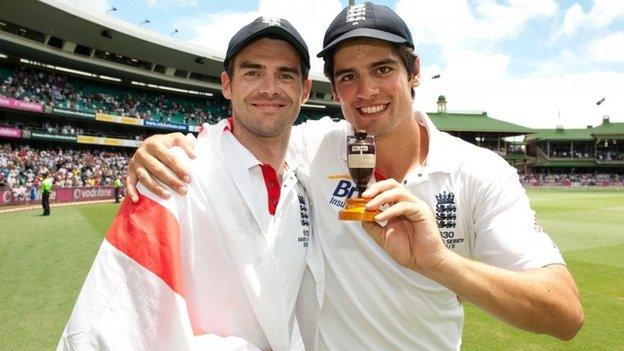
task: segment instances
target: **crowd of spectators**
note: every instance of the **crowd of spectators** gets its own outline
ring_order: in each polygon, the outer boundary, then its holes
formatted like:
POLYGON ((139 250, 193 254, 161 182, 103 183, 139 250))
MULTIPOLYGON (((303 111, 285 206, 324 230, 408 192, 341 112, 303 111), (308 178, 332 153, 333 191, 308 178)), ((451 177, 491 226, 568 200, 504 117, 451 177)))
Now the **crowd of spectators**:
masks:
POLYGON ((70 79, 67 75, 22 66, 11 70, 11 74, 0 82, 0 94, 20 100, 38 103, 51 107, 58 107, 76 111, 96 113, 104 113, 167 122, 176 122, 190 124, 215 123, 220 119, 230 114, 229 105, 224 101, 186 98, 174 100, 161 94, 130 89, 125 87, 116 94, 115 90, 122 87, 113 88, 102 86, 98 89, 98 84, 75 78, 70 79))
POLYGON ((562 158, 585 159, 593 159, 595 156, 595 148, 593 142, 587 143, 573 143, 572 145, 569 143, 558 143, 550 144, 549 157, 552 158, 562 158))
POLYGON ((624 161, 624 152, 617 150, 598 150, 596 156, 597 160, 602 161, 624 161))
POLYGON ((84 135, 100 137, 108 137, 132 140, 143 140, 149 135, 146 133, 132 133, 122 130, 111 130, 113 129, 104 130, 86 127, 78 126, 72 123, 65 121, 61 123, 49 120, 37 121, 19 121, 4 119, 0 118, 0 126, 13 127, 24 130, 37 131, 52 134, 73 136, 84 135))
POLYGON ((11 188, 18 192, 29 192, 33 189, 37 190, 44 174, 54 178, 54 187, 84 187, 111 186, 116 178, 124 179, 129 158, 129 154, 124 153, 99 150, 84 150, 55 148, 39 149, 29 145, 0 144, 0 188, 6 187, 11 188))
POLYGON ((594 158, 593 152, 586 151, 584 152, 578 151, 570 152, 569 150, 565 151, 551 150, 550 157, 555 158, 564 158, 585 159, 589 159, 594 158))
POLYGON ((524 185, 539 186, 588 186, 611 185, 617 185, 622 186, 624 182, 624 175, 615 173, 596 173, 553 173, 549 174, 545 173, 533 173, 529 174, 520 174, 520 180, 524 185))
POLYGON ((554 158, 584 159, 593 159, 595 158, 600 161, 624 161, 624 151, 615 149, 597 149, 595 152, 593 148, 586 147, 584 148, 575 148, 572 152, 569 147, 557 148, 551 146, 549 157, 554 158))

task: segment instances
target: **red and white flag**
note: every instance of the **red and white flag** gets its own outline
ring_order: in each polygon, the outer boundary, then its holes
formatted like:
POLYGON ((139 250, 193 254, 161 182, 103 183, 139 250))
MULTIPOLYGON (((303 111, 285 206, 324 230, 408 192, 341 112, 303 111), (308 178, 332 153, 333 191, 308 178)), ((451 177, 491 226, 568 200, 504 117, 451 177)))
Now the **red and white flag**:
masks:
POLYGON ((185 255, 180 244, 180 228, 176 219, 169 210, 147 197, 141 197, 141 201, 136 205, 126 199, 122 205, 99 250, 59 344, 56 350, 259 350, 247 340, 233 336, 227 336, 228 330, 222 329, 222 336, 194 328, 193 313, 187 304, 181 255, 185 255))
MULTIPOLYGON (((224 126, 215 125, 196 141, 197 159, 190 161, 181 149, 172 149, 190 172, 193 180, 186 196, 175 195, 166 200, 160 199, 139 184, 140 200, 136 205, 127 200, 123 203, 98 253, 60 340, 57 350, 254 350, 262 349, 285 350, 303 349, 302 338, 297 323, 293 324, 285 302, 283 284, 271 252, 248 204, 234 180, 223 171, 231 167, 223 159, 218 143, 224 126)), ((310 311, 317 311, 323 293, 320 285, 317 290, 309 289, 312 294, 310 311)), ((318 318, 301 318, 312 322, 318 318)), ((316 250, 314 257, 320 257, 320 251, 316 250)))

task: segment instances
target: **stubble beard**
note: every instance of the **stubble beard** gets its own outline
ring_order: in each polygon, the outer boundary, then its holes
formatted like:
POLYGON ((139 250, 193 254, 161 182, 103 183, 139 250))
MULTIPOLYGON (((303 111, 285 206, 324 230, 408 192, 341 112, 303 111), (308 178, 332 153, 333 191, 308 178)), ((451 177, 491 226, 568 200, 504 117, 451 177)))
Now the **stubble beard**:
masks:
POLYGON ((296 116, 287 119, 283 118, 277 118, 272 122, 264 120, 260 117, 247 116, 242 118, 238 118, 238 122, 249 134, 263 138, 274 138, 279 136, 290 130, 296 118, 296 116))

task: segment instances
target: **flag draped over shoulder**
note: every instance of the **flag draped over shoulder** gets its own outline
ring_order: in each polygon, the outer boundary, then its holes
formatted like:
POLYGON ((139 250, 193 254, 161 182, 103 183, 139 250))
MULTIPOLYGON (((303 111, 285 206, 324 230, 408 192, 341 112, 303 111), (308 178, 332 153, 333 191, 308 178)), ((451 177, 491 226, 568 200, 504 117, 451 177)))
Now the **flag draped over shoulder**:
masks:
MULTIPOLYGON (((225 129, 223 123, 207 127, 196 143, 197 157, 191 161, 182 149, 175 147, 170 150, 189 171, 193 180, 185 196, 174 195, 164 201, 139 184, 140 200, 136 205, 126 199, 101 246, 58 345, 58 350, 250 350, 269 349, 277 351, 311 349, 316 342, 317 326, 324 289, 322 282, 324 274, 322 256, 318 242, 314 239, 306 255, 307 266, 297 300, 294 313, 287 306, 282 277, 273 254, 256 218, 258 214, 248 192, 241 190, 237 165, 225 161, 220 142, 225 129)), ((293 207, 299 213, 299 203, 293 207)))
POLYGON ((73 312, 60 340, 57 350, 258 350, 255 346, 242 338, 209 334, 197 327, 191 317, 196 315, 189 307, 184 287, 181 255, 188 254, 180 246, 180 228, 177 217, 165 207, 150 198, 142 196, 140 202, 135 204, 128 200, 124 201, 102 244, 80 294, 73 312))

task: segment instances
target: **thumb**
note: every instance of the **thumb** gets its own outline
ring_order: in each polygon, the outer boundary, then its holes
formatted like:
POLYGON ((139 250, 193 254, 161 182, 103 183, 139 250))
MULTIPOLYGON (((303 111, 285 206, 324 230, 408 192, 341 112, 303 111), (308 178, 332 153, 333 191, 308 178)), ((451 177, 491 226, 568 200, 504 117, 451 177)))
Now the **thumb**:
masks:
POLYGON ((126 179, 126 191, 130 198, 133 203, 137 203, 139 199, 138 193, 136 189, 136 185, 138 181, 135 174, 132 170, 129 170, 126 179))
POLYGON ((196 158, 195 149, 196 138, 190 133, 186 135, 181 137, 176 137, 174 140, 174 145, 176 145, 182 148, 185 152, 189 158, 194 159, 196 158))

